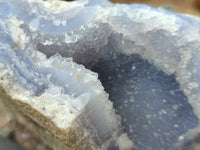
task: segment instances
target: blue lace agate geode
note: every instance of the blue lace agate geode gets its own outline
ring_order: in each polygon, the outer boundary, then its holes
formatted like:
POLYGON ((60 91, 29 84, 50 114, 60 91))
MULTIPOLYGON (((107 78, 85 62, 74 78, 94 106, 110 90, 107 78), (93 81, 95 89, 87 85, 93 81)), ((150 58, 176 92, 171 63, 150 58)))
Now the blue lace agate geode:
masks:
MULTIPOLYGON (((116 134, 125 133, 134 144, 134 149, 153 150, 157 150, 181 149, 189 141, 196 137, 199 133, 199 123, 200 111, 199 107, 200 99, 200 71, 199 67, 200 59, 200 19, 192 16, 169 12, 160 8, 156 9, 143 5, 131 5, 113 4, 105 0, 100 1, 94 0, 79 0, 72 2, 68 2, 53 0, 41 1, 43 0, 20 0, 16 1, 12 0, 0 0, 0 56, 1 72, 12 72, 10 76, 19 86, 25 87, 27 94, 19 93, 15 92, 15 87, 11 91, 7 87, 11 81, 7 81, 6 83, 0 82, 6 90, 17 97, 28 97, 32 96, 41 97, 46 94, 57 95, 59 101, 58 106, 66 97, 71 100, 70 105, 76 114, 72 119, 76 120, 77 115, 84 128, 89 121, 89 124, 92 128, 87 131, 99 148, 104 148, 106 142, 112 137, 116 140, 116 134), (111 104, 103 92, 102 84, 109 95, 117 114, 121 117, 122 132, 119 123, 119 118, 115 115, 111 104), (97 80, 97 74, 93 75, 87 68, 97 73, 101 82, 97 80), (86 115, 88 122, 81 118, 81 113, 86 115), (77 64, 83 64, 85 68, 77 64), (89 114, 90 110, 95 113, 89 114), (73 62, 69 57, 73 57, 73 62), (86 109, 86 112, 81 110, 86 109)), ((117 144, 110 145, 109 149, 125 149, 118 140, 117 144)), ((0 77, 5 77, 6 73, 1 73, 0 77)), ((53 117, 55 123, 60 118, 53 117)), ((61 123, 64 128, 67 125, 61 123)), ((126 148, 131 150, 131 146, 126 148)), ((30 102, 34 108, 33 102, 30 102)))

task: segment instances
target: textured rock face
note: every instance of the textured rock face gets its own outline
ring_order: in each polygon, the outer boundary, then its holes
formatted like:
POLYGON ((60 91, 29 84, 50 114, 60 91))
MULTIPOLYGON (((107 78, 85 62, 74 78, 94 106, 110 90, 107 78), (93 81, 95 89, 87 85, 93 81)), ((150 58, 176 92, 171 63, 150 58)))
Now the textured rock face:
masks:
MULTIPOLYGON (((51 119, 57 126, 66 130, 71 126, 71 122, 76 122, 76 130, 80 129, 83 137, 88 137, 88 143, 102 149, 109 147, 113 149, 132 149, 132 141, 136 149, 167 149, 180 149, 189 141, 196 137, 199 132, 199 126, 200 110, 198 106, 200 102, 200 71, 199 67, 200 59, 200 20, 194 17, 171 13, 162 9, 154 9, 144 5, 114 5, 105 0, 100 1, 92 0, 79 0, 74 2, 29 0, 8 1, 0 0, 0 53, 1 85, 12 98, 19 99, 37 109, 51 119), (109 94, 109 98, 113 103, 113 110, 112 105, 103 89, 109 94), (121 119, 121 126, 119 117, 114 113, 114 108, 121 119), (127 133, 129 140, 124 144, 127 133), (97 75, 101 82, 97 79, 97 75)), ((67 141, 69 145, 80 145, 84 140, 79 143, 67 141)))

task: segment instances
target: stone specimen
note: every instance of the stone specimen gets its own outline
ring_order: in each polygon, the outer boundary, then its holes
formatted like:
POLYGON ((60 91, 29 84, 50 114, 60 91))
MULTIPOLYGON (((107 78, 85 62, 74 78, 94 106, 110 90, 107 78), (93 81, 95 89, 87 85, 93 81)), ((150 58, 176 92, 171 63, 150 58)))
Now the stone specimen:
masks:
MULTIPOLYGON (((157 150, 179 149, 190 146, 190 142, 197 137, 199 132, 200 102, 200 71, 199 67, 200 59, 200 21, 197 17, 170 12, 160 8, 156 9, 143 5, 131 5, 113 4, 105 0, 80 0, 69 2, 54 0, 43 1, 39 0, 0 0, 0 70, 1 100, 8 109, 2 113, 7 116, 7 122, 15 122, 27 128, 28 133, 36 139, 43 149, 124 149, 148 149, 157 150), (11 111, 11 114, 6 111, 11 111)), ((14 128, 1 133, 7 136, 14 128)), ((3 131, 7 126, 0 125, 3 131)))

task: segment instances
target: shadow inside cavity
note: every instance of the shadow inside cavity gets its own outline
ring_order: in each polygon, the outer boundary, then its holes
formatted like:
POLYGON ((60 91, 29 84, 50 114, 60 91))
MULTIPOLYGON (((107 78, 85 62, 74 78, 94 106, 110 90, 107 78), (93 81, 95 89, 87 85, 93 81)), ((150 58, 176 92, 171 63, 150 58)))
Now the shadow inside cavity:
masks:
POLYGON ((190 129, 196 127, 198 124, 198 120, 194 113, 192 108, 183 92, 179 89, 179 85, 176 81, 174 75, 167 75, 143 59, 138 55, 134 55, 128 56, 120 54, 110 54, 110 56, 99 60, 92 69, 93 71, 97 72, 106 92, 109 93, 109 98, 113 103, 117 113, 121 116, 123 129, 134 142, 135 149, 150 150, 163 150, 176 149, 174 147, 181 135, 185 133, 190 129))

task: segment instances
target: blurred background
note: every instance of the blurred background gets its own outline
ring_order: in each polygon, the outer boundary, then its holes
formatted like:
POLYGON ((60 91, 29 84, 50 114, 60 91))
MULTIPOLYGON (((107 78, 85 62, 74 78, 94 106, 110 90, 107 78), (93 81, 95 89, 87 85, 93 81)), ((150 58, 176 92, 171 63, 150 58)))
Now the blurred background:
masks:
POLYGON ((110 0, 111 2, 118 3, 129 3, 127 4, 136 3, 140 3, 149 5, 153 7, 168 6, 172 7, 172 8, 181 13, 193 14, 194 15, 200 16, 200 0, 110 0))

